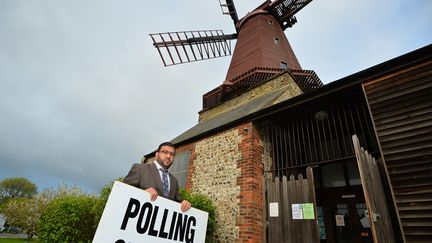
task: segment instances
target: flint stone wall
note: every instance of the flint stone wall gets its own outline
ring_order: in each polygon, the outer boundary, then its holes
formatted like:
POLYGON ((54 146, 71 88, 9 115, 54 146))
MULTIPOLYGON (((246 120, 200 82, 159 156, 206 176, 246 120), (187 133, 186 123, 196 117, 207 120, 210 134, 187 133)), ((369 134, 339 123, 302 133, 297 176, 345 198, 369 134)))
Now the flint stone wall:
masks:
POLYGON ((239 204, 240 188, 237 184, 237 179, 240 175, 240 170, 237 166, 238 162, 241 158, 241 154, 239 148, 242 138, 237 129, 233 129, 205 139, 196 143, 194 157, 192 161, 194 172, 191 176, 191 192, 201 193, 208 196, 213 202, 216 208, 216 231, 215 236, 216 242, 225 243, 230 243, 235 242, 239 235, 239 230, 235 223, 239 212, 239 204))

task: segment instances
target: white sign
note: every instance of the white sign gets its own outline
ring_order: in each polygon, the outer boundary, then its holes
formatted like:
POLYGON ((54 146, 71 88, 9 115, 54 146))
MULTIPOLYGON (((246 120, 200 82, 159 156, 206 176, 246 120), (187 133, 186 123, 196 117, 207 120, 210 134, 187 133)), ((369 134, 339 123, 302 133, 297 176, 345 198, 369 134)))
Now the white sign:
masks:
POLYGON ((193 208, 185 212, 181 212, 179 203, 164 198, 160 196, 154 201, 150 201, 150 194, 141 189, 116 181, 114 184, 103 213, 93 240, 94 243, 137 243, 141 242, 164 243, 180 242, 191 243, 205 243, 208 213, 197 209, 193 208))
POLYGON ((344 217, 344 215, 340 214, 336 215, 335 214, 336 226, 345 226, 344 217))
POLYGON ((292 204, 292 218, 295 219, 303 219, 303 209, 302 204, 292 204))
POLYGON ((279 217, 278 203, 276 202, 271 202, 273 203, 269 203, 269 216, 272 217, 279 217))

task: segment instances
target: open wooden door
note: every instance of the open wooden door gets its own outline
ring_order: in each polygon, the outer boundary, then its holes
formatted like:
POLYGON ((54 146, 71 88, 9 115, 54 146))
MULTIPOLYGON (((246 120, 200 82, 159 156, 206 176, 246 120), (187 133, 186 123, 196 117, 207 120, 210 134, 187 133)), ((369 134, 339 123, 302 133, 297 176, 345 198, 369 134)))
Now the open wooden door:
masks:
POLYGON ((369 153, 362 148, 356 135, 353 135, 352 138, 354 147, 359 170, 362 184, 372 232, 374 242, 380 243, 382 242, 391 243, 395 242, 394 234, 391 221, 384 190, 383 183, 382 183, 377 162, 369 153))

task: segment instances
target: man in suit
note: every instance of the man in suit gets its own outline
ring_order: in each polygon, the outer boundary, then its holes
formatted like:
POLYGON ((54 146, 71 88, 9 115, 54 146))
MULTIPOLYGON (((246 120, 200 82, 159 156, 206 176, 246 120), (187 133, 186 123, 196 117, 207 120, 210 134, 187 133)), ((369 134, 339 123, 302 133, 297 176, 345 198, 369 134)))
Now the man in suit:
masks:
POLYGON ((170 173, 167 171, 174 161, 175 153, 175 148, 173 144, 169 142, 165 142, 160 144, 156 153, 154 162, 146 164, 133 164, 133 165, 128 174, 124 179, 123 182, 142 189, 150 193, 152 201, 156 200, 157 196, 160 195, 168 199, 181 203, 181 209, 183 212, 190 209, 191 205, 187 200, 181 200, 179 193, 179 189, 178 180, 170 173))

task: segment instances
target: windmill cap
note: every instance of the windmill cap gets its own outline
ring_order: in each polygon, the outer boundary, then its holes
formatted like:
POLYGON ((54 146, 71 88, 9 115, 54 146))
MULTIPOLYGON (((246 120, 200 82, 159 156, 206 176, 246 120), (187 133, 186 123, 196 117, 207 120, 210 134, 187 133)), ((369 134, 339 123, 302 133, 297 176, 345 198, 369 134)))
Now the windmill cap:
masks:
POLYGON ((239 21, 236 26, 237 29, 241 29, 239 28, 252 17, 257 15, 264 14, 271 14, 268 11, 260 9, 257 9, 249 13, 241 19, 239 21))

